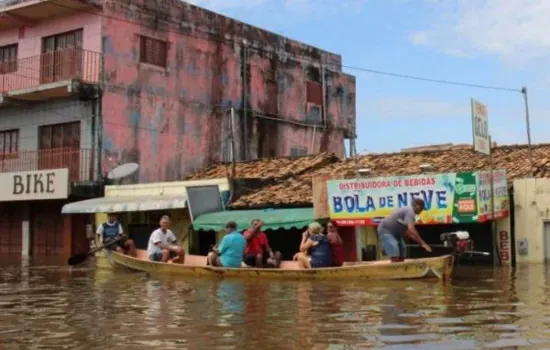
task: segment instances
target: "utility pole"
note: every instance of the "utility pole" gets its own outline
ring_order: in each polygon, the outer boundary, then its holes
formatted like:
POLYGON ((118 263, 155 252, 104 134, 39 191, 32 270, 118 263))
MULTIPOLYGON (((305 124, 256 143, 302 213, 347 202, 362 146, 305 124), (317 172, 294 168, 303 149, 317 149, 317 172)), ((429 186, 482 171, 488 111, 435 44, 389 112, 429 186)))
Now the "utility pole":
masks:
POLYGON ((529 111, 528 100, 527 89, 526 87, 522 87, 521 92, 523 96, 524 100, 525 108, 525 116, 526 128, 528 144, 528 157, 530 166, 530 170, 531 176, 534 176, 534 167, 532 153, 531 135, 530 126, 530 120, 529 111))

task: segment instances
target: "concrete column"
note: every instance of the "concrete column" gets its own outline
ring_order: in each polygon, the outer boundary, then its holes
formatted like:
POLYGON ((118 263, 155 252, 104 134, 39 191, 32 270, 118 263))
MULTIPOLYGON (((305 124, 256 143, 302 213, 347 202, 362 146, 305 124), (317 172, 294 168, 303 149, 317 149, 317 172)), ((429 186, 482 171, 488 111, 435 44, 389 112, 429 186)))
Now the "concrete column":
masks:
POLYGON ((363 236, 362 232, 361 227, 357 226, 355 226, 354 230, 355 230, 356 250, 356 261, 361 261, 362 259, 362 248, 364 247, 363 236))
POLYGON ((23 221, 22 222, 22 258, 26 258, 30 256, 31 246, 31 239, 30 224, 29 220, 25 220, 23 221))

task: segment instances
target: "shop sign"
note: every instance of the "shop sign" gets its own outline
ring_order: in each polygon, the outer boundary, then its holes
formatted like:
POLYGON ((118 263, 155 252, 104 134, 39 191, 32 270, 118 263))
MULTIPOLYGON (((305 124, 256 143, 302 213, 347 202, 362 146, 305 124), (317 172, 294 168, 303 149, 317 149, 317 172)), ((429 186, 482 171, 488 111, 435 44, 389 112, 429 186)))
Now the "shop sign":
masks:
POLYGON ((491 152, 490 138, 489 134, 488 117, 487 106, 480 102, 474 99, 471 99, 472 117, 472 121, 473 141, 474 151, 489 155, 491 152))
MULTIPOLYGON (((382 219, 398 208, 410 206, 415 198, 423 199, 427 208, 417 218, 420 224, 472 223, 481 222, 480 213, 486 203, 487 192, 484 183, 483 173, 473 172, 433 174, 362 179, 338 180, 327 181, 327 193, 330 218, 335 220, 341 225, 375 225, 382 219)), ((496 204, 497 212, 496 217, 508 216, 507 201, 506 174, 504 170, 495 170, 495 185, 496 204)))
POLYGON ((410 206, 413 200, 417 198, 424 200, 426 208, 417 219, 424 224, 429 224, 477 222, 476 178, 474 173, 447 173, 443 174, 385 177, 366 179, 342 180, 327 181, 327 189, 330 217, 342 225, 375 225, 382 219, 398 208, 410 206))
POLYGON ((46 170, 22 172, 0 173, 0 201, 40 200, 51 199, 66 199, 68 196, 69 183, 68 178, 68 169, 53 169, 46 170))
MULTIPOLYGON (((495 206, 495 211, 494 215, 496 219, 509 216, 508 190, 505 170, 494 170, 493 173, 494 200, 495 206)), ((491 171, 482 171, 477 173, 478 202, 479 212, 479 222, 491 220, 491 182, 490 184, 491 175, 491 171)))

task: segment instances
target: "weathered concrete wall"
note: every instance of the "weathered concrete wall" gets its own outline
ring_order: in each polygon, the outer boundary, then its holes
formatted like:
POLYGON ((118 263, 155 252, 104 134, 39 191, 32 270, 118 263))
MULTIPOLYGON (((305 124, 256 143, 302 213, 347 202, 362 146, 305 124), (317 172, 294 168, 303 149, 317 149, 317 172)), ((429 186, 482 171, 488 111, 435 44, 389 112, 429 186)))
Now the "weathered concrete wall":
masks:
POLYGON ((103 101, 103 146, 105 155, 123 162, 136 162, 141 164, 139 182, 175 180, 212 162, 229 159, 230 147, 229 139, 230 129, 229 107, 233 106, 237 111, 235 131, 237 159, 290 155, 291 147, 302 147, 314 152, 328 151, 344 155, 344 131, 348 126, 348 118, 355 118, 355 81, 353 77, 340 73, 342 60, 339 56, 296 42, 176 0, 167 1, 139 0, 130 4, 118 1, 105 1, 102 31, 105 60, 105 91, 103 101), (306 71, 312 63, 325 64, 325 84, 327 127, 309 121, 306 103, 306 71), (168 67, 164 69, 139 63, 139 35, 151 37, 168 42, 168 67), (243 38, 248 41, 243 51, 243 38))

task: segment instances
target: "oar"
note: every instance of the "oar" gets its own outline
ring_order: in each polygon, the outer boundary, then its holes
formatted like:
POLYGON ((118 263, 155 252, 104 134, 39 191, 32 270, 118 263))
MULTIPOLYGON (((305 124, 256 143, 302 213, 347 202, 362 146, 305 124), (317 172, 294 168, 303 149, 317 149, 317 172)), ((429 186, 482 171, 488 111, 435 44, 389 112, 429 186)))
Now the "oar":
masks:
POLYGON ((77 265, 82 263, 87 260, 88 257, 92 255, 96 252, 101 250, 112 245, 117 242, 123 239, 123 237, 120 237, 116 239, 108 242, 92 250, 87 253, 82 253, 76 254, 72 256, 68 259, 68 264, 71 266, 77 265))

